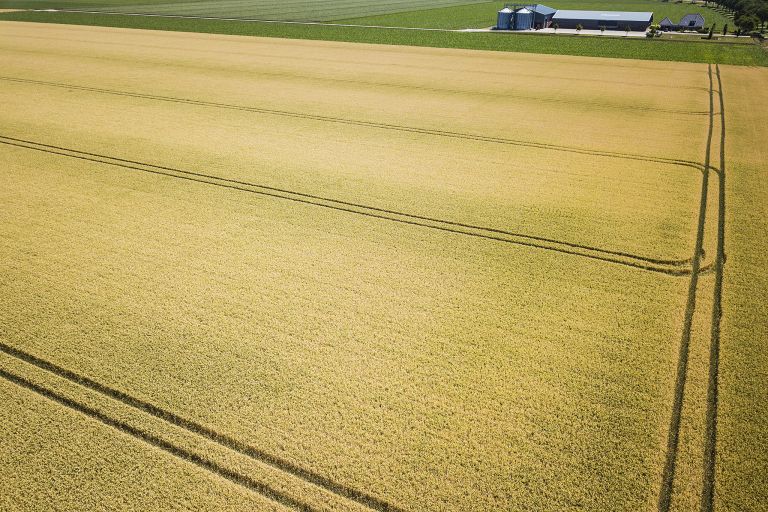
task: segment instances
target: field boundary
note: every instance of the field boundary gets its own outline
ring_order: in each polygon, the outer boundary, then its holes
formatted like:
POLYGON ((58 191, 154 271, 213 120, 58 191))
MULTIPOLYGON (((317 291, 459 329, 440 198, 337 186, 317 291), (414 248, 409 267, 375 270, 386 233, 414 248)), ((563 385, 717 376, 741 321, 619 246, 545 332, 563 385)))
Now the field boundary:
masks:
POLYGON ((314 510, 310 506, 247 476, 226 468, 207 458, 180 447, 155 435, 133 426, 123 421, 115 419, 101 411, 78 402, 46 387, 37 384, 26 378, 0 368, 0 376, 6 380, 61 405, 98 421, 121 432, 162 450, 178 458, 196 465, 242 487, 260 494, 273 501, 290 508, 310 512, 314 510))
POLYGON ((533 148, 571 153, 664 164, 687 167, 702 170, 703 164, 690 160, 611 151, 598 150, 515 139, 487 136, 476 134, 385 123, 311 114, 306 113, 229 104, 190 99, 98 88, 69 84, 0 76, 0 80, 23 83, 31 83, 48 86, 160 101, 251 112, 255 113, 341 124, 427 135, 533 148))
POLYGON ((136 16, 120 16, 97 14, 32 11, 0 14, 0 20, 9 21, 94 26, 179 32, 220 34, 254 37, 264 37, 421 47, 444 48, 557 55, 571 55, 639 60, 706 63, 715 62, 723 64, 768 66, 768 57, 765 52, 751 44, 709 44, 665 41, 658 39, 615 37, 609 45, 604 37, 522 34, 509 36, 468 31, 447 32, 330 26, 295 25, 271 23, 254 23, 219 20, 157 18, 136 16))
MULTIPOLYGON (((85 376, 0 341, 0 352, 85 388, 170 424, 206 439, 216 444, 298 478, 343 498, 351 500, 370 509, 382 512, 405 512, 399 507, 354 488, 339 483, 303 467, 240 441, 231 436, 174 413, 168 410, 101 383, 85 376)), ((5 370, 0 369, 0 376, 7 378, 5 370)), ((98 414, 109 418, 101 412, 93 410, 98 414)), ((266 486, 264 484, 254 481, 257 485, 266 486)), ((76 403, 79 407, 89 408, 76 403)), ((286 495, 287 499, 294 500, 286 495)), ((23 378, 15 376, 18 380, 23 378)))
POLYGON ((718 174, 719 187, 717 247, 717 252, 715 260, 715 281, 713 295, 713 301, 710 348, 710 363, 708 379, 706 429, 706 442, 704 456, 704 476, 702 490, 701 512, 710 512, 714 511, 715 493, 715 477, 717 430, 719 362, 720 342, 720 330, 722 315, 722 294, 724 274, 724 267, 726 260, 725 246, 726 198, 725 180, 726 166, 725 152, 726 142, 726 121, 723 88, 719 66, 716 66, 716 71, 720 109, 721 132, 720 149, 720 166, 718 174))
MULTIPOLYGON (((674 276, 690 275, 693 269, 689 267, 691 260, 668 260, 658 259, 547 238, 421 216, 327 198, 189 171, 107 156, 0 135, 1 144, 138 171, 227 188, 359 215, 494 241, 547 250, 674 276)), ((696 272, 708 269, 699 267, 696 272)))
POLYGON ((708 65, 710 114, 704 165, 699 213, 699 218, 690 279, 679 352, 673 404, 668 435, 666 456, 658 502, 658 511, 663 512, 668 512, 671 505, 679 441, 680 427, 687 374, 689 351, 696 300, 699 273, 705 230, 709 174, 711 158, 711 150, 714 128, 714 92, 712 68, 712 64, 708 65))

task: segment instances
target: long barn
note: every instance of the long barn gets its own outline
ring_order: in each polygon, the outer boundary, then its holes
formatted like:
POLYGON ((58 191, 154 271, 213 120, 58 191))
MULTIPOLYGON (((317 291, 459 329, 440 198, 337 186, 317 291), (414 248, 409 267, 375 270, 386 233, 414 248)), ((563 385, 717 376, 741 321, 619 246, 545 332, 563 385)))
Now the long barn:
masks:
POLYGON ((556 24, 561 28, 576 28, 580 25, 585 29, 598 30, 603 27, 609 30, 625 30, 628 26, 631 31, 646 31, 653 21, 653 12, 596 11, 574 10, 558 10, 554 15, 552 19, 552 24, 556 24))

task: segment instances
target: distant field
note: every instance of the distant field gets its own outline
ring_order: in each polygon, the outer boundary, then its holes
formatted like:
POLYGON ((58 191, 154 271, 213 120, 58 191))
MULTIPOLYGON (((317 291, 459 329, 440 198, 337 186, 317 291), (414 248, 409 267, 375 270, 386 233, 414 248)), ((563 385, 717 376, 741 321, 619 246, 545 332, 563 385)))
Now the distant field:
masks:
MULTIPOLYGON (((705 465, 712 440, 717 439, 717 502, 747 511, 763 502, 762 477, 743 461, 764 444, 761 375, 765 368, 757 340, 763 281, 750 279, 760 261, 750 248, 764 243, 763 230, 742 226, 762 204, 763 190, 748 184, 760 171, 759 131, 751 121, 736 129, 734 179, 724 188, 720 111, 735 125, 748 118, 747 88, 726 84, 722 109, 718 68, 700 65, 119 30, 108 28, 2 23, 0 93, 15 100, 0 112, 0 147, 4 185, 0 190, 0 297, 0 420, 7 442, 0 444, 1 507, 28 510, 46 508, 52 498, 91 509, 342 510, 657 510, 660 500, 678 512, 696 509, 711 479, 705 465), (714 319, 718 301, 724 305, 721 385, 711 385, 714 319), (726 217, 734 267, 746 277, 722 272, 726 217), (713 390, 720 393, 720 416, 711 412, 713 390), (723 427, 717 438, 709 429, 715 416, 723 427), (664 118, 663 130, 643 118, 664 118)), ((724 69, 728 81, 763 79, 763 70, 724 69)))
POLYGON ((103 2, 96 0, 42 0, 38 2, 34 0, 1 0, 0 7, 49 8, 82 8, 123 12, 232 17, 252 17, 277 20, 312 20, 325 21, 343 18, 385 14, 406 11, 473 3, 480 0, 388 0, 384 2, 365 2, 358 0, 195 0, 188 1, 172 0, 108 0, 103 2))
MULTIPOLYGON (((438 28, 475 28, 492 26, 495 22, 496 12, 504 6, 504 2, 479 0, 390 0, 386 2, 361 2, 357 0, 293 0, 278 2, 271 0, 101 0, 0 0, 0 8, 62 8, 100 10, 119 12, 167 14, 222 17, 245 17, 278 20, 315 21, 335 21, 373 25, 438 28)), ((559 9, 654 11, 656 22, 660 22, 666 15, 675 20, 688 13, 701 12, 709 24, 715 22, 720 28, 726 23, 734 24, 716 11, 699 5, 681 4, 656 0, 558 0, 546 5, 559 9)))
MULTIPOLYGON (((768 55, 746 37, 742 40, 704 41, 696 37, 677 38, 667 35, 664 41, 624 40, 609 38, 528 35, 470 34, 385 30, 369 28, 312 26, 195 19, 68 13, 28 12, 0 13, 0 20, 32 21, 182 31, 388 44, 623 58, 742 65, 768 65, 768 55)), ((329 0, 316 1, 298 0, 277 3, 270 0, 209 1, 205 0, 182 1, 92 0, 0 0, 0 7, 35 8, 67 8, 124 13, 143 13, 153 15, 247 18, 268 20, 337 22, 344 24, 440 29, 455 29, 488 27, 494 24, 497 10, 505 4, 499 2, 456 0, 424 0, 413 2, 398 0, 384 3, 329 0)), ((656 23, 667 16, 677 20, 687 13, 702 12, 708 24, 715 23, 718 29, 732 22, 716 11, 699 5, 679 4, 657 0, 630 0, 618 2, 573 0, 564 0, 550 4, 554 8, 645 10, 654 11, 656 23)))
MULTIPOLYGON (((342 22, 375 25, 411 27, 446 28, 456 29, 489 27, 495 25, 497 12, 505 2, 484 2, 475 4, 412 11, 393 14, 346 19, 342 22)), ((719 12, 700 5, 682 4, 657 0, 630 0, 626 1, 598 0, 554 0, 544 4, 556 9, 647 11, 654 12, 654 22, 658 23, 667 15, 676 22, 687 13, 701 13, 705 18, 708 26, 715 22, 720 29, 726 22, 733 28, 733 21, 726 18, 719 12)))

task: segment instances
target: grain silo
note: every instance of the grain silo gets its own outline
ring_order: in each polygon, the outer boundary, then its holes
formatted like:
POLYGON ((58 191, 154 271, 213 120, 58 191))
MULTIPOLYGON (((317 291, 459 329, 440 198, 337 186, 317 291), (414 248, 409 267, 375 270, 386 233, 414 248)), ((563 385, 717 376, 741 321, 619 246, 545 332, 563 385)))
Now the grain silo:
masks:
POLYGON ((529 30, 533 28, 534 20, 534 16, 533 12, 526 8, 522 8, 514 12, 514 20, 513 22, 514 26, 514 30, 529 30))
POLYGON ((510 30, 512 27, 513 10, 509 7, 505 7, 505 8, 499 11, 498 12, 497 24, 496 29, 499 30, 510 30))

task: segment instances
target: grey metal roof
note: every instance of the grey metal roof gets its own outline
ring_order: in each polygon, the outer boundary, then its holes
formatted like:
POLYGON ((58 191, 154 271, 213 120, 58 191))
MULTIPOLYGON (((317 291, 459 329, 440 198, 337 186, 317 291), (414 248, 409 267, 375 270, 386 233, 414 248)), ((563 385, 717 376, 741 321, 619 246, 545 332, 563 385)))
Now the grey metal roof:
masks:
POLYGON ((554 14, 557 10, 542 4, 534 4, 530 5, 527 5, 526 8, 539 14, 547 15, 554 14))
POLYGON ((686 14, 680 21, 679 25, 683 26, 689 24, 689 22, 694 21, 694 22, 699 21, 703 24, 705 23, 705 19, 699 12, 694 14, 686 14))
POLYGON ((662 21, 661 19, 660 25, 664 25, 665 26, 669 25, 672 26, 676 26, 677 24, 671 21, 672 20, 668 17, 665 17, 662 21))
POLYGON ((584 20, 615 21, 626 21, 647 22, 652 19, 653 12, 634 12, 612 11, 597 11, 575 10, 558 10, 553 17, 553 20, 563 19, 570 20, 584 20))

